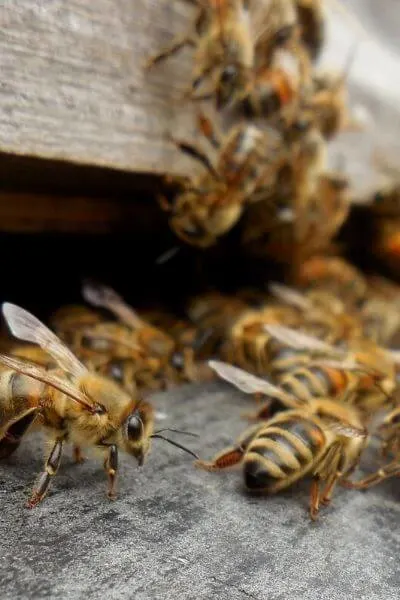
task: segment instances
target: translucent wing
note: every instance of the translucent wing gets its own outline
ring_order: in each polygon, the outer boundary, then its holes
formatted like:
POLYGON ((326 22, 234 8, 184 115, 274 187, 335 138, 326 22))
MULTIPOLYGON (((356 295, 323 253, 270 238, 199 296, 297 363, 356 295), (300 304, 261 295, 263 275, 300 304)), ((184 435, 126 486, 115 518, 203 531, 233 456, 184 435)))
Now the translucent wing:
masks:
POLYGON ((323 366, 334 369, 346 371, 361 371, 373 373, 378 372, 373 368, 356 362, 357 361, 348 360, 339 361, 333 360, 321 360, 313 361, 309 366, 323 366))
POLYGON ((123 299, 116 291, 109 287, 101 284, 87 281, 83 284, 82 293, 86 301, 94 306, 105 308, 111 312, 127 325, 135 329, 143 327, 145 323, 131 307, 125 303, 123 299))
POLYGON ((128 336, 123 336, 105 332, 97 333, 96 331, 88 330, 84 330, 83 335, 87 338, 91 340, 96 340, 110 342, 119 346, 125 347, 130 349, 134 351, 141 351, 141 346, 130 340, 128 336))
POLYGON ((75 377, 79 377, 88 372, 87 369, 50 329, 49 329, 38 319, 33 315, 24 309, 16 305, 7 302, 2 304, 2 310, 3 314, 12 334, 18 339, 36 344, 53 357, 61 368, 75 377))
POLYGON ((266 325, 262 326, 267 333, 282 343, 296 350, 304 350, 312 352, 318 352, 336 357, 343 357, 344 355, 343 351, 335 348, 329 344, 301 332, 279 325, 266 325))
POLYGON ((334 420, 331 421, 324 419, 324 424, 332 431, 338 435, 342 437, 351 438, 365 438, 367 435, 367 431, 363 428, 357 428, 350 424, 346 422, 341 422, 334 420))
POLYGON ((269 291, 277 298, 282 301, 301 310, 308 310, 312 308, 312 303, 301 293, 294 289, 279 283, 271 283, 268 287, 269 291))
POLYGON ((94 406, 87 397, 74 386, 67 381, 51 373, 51 371, 47 371, 32 363, 2 354, 0 354, 0 362, 11 369, 39 381, 49 385, 65 394, 70 398, 81 405, 90 412, 93 412, 94 406))
POLYGON ((278 399, 288 405, 297 407, 299 404, 296 398, 286 393, 274 385, 237 367, 221 361, 211 360, 207 363, 221 378, 227 381, 246 394, 250 394, 261 393, 278 399))

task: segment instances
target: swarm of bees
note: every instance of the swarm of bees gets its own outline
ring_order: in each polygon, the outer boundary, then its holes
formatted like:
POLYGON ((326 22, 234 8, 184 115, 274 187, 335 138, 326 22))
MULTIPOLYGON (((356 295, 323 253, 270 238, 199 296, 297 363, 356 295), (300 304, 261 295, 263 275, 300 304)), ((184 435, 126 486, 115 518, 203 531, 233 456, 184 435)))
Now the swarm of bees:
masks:
MULTIPOLYGON (((115 499, 119 449, 133 456, 141 466, 154 439, 162 439, 192 455, 198 468, 213 472, 241 464, 246 490, 273 495, 307 476, 311 478, 310 517, 316 519, 321 505, 328 504, 337 485, 364 489, 400 472, 400 405, 397 394, 400 353, 394 349, 400 329, 400 286, 382 276, 365 274, 338 253, 337 236, 348 218, 353 201, 350 182, 344 174, 327 168, 327 144, 343 130, 357 128, 347 104, 346 73, 324 73, 316 64, 324 45, 325 7, 321 0, 197 0, 197 11, 187 31, 147 62, 152 67, 186 46, 194 48, 192 79, 185 95, 187 102, 208 103, 208 110, 197 109, 197 125, 210 150, 169 135, 170 142, 197 161, 202 170, 175 182, 178 190, 172 200, 163 195, 159 201, 178 240, 200 251, 216 247, 233 228, 249 265, 259 259, 284 264, 285 283, 268 281, 268 271, 256 289, 237 289, 234 294, 212 288, 187 299, 183 315, 163 310, 137 311, 113 289, 99 282, 87 281, 82 286, 83 304, 59 308, 46 325, 23 308, 9 303, 2 304, 3 318, 16 341, 3 340, 0 358, 0 457, 5 458, 17 450, 25 433, 38 426, 49 432, 53 444, 27 505, 32 508, 42 501, 59 467, 64 446, 70 441, 76 462, 83 460, 82 448, 95 448, 103 455, 110 499, 115 499), (154 412, 147 394, 177 385, 219 377, 255 399, 245 419, 254 422, 235 443, 209 461, 162 433, 193 434, 175 429, 155 429, 154 412), (351 479, 368 446, 378 436, 383 467, 361 480, 351 479)), ((399 184, 375 192, 364 204, 378 225, 372 251, 395 263, 400 255, 400 219, 399 184)))
POLYGON ((346 80, 348 67, 341 73, 326 72, 315 64, 324 44, 325 12, 322 0, 227 0, 199 1, 197 13, 187 32, 171 42, 170 46, 149 59, 146 66, 151 68, 188 45, 194 49, 192 79, 185 97, 198 105, 207 102, 213 117, 205 116, 203 109, 199 109, 199 131, 210 142, 213 158, 199 146, 169 137, 178 148, 198 161, 203 170, 177 183, 179 189, 171 201, 161 197, 161 205, 169 214, 169 224, 180 240, 195 247, 206 248, 213 246, 235 226, 241 226, 241 242, 250 255, 270 257, 283 261, 304 259, 316 252, 326 250, 346 218, 350 207, 349 183, 344 175, 327 168, 327 145, 339 132, 357 127, 347 105, 346 80))

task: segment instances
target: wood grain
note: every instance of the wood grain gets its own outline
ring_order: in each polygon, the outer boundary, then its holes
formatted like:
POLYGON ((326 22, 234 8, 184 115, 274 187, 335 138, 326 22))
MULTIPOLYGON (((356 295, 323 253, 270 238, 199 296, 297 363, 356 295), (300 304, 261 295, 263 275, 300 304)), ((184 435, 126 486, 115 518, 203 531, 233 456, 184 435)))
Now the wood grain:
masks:
POLYGON ((191 137, 195 129, 190 106, 181 103, 182 91, 187 85, 191 64, 189 51, 185 51, 146 74, 143 70, 143 60, 170 42, 174 34, 183 32, 190 22, 194 9, 189 2, 182 0, 2 0, 0 7, 0 152, 68 161, 145 173, 186 173, 191 163, 164 139, 167 130, 181 136, 191 137))

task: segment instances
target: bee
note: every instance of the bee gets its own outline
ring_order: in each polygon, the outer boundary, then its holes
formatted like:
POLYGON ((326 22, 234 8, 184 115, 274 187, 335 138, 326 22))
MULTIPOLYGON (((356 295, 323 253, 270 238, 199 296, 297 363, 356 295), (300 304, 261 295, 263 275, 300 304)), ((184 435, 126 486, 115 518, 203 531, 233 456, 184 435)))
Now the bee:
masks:
MULTIPOLYGON (((297 481, 307 476, 312 476, 310 507, 310 515, 313 520, 317 518, 320 505, 329 503, 336 484, 351 473, 357 466, 361 455, 368 441, 368 433, 362 422, 356 409, 350 403, 335 401, 325 397, 313 399, 303 405, 287 395, 282 396, 292 407, 268 420, 249 429, 241 436, 236 444, 216 455, 211 461, 197 460, 195 466, 208 471, 217 471, 237 465, 242 464, 245 488, 252 492, 274 494, 290 486, 297 481)), ((258 394, 270 394, 273 386, 261 379, 225 363, 211 360, 210 364, 222 378, 227 380, 245 393, 258 394)), ((275 391, 281 398, 283 393, 276 387, 275 391)))
POLYGON ((313 91, 305 103, 308 109, 312 110, 314 114, 317 126, 326 140, 330 141, 339 133, 343 131, 359 131, 361 128, 361 124, 351 117, 350 112, 348 107, 347 74, 335 74, 327 72, 318 72, 313 74, 313 91))
POLYGON ((262 0, 256 4, 245 0, 198 0, 199 9, 187 33, 176 38, 169 47, 150 58, 144 66, 147 70, 185 47, 194 47, 194 53, 192 80, 187 95, 194 100, 210 98, 214 98, 218 110, 236 101, 251 79, 253 71, 268 63, 275 49, 279 47, 297 45, 298 35, 297 15, 292 0, 262 0))
POLYGON ((200 334, 192 325, 164 314, 162 318, 158 314, 158 322, 168 329, 168 333, 160 327, 141 317, 111 288, 102 285, 87 282, 83 289, 84 298, 94 305, 106 309, 111 312, 119 319, 120 323, 107 323, 97 325, 90 330, 86 330, 84 341, 90 341, 92 349, 96 350, 97 359, 102 352, 104 357, 109 357, 103 363, 99 370, 105 374, 114 378, 129 389, 132 382, 142 388, 155 389, 163 388, 182 381, 186 382, 201 379, 203 375, 199 357, 207 340, 207 332, 200 334))
MULTIPOLYGON (((336 398, 343 394, 355 393, 352 397, 360 413, 366 422, 378 412, 393 403, 392 395, 396 386, 396 371, 395 362, 392 355, 372 342, 365 340, 359 340, 348 348, 337 348, 303 333, 278 325, 266 325, 265 329, 272 337, 276 337, 281 343, 300 351, 308 352, 311 356, 308 364, 285 373, 279 378, 279 386, 294 397, 306 402, 313 398, 324 396, 332 398, 336 398)), ((269 413, 269 403, 257 414, 261 416, 269 413)))
MULTIPOLYGON (((321 224, 320 214, 324 207, 320 200, 321 193, 325 193, 326 187, 332 195, 325 210, 335 205, 334 195, 341 195, 343 191, 333 181, 329 184, 329 176, 321 180, 326 165, 326 143, 313 121, 313 117, 307 112, 302 112, 289 128, 284 128, 284 139, 288 149, 286 159, 277 174, 275 186, 267 198, 261 198, 259 203, 249 207, 245 219, 242 235, 242 242, 248 252, 262 258, 270 257, 279 262, 292 263, 292 270, 296 271, 297 264, 316 249, 310 245, 314 242, 325 247, 329 242, 331 235, 331 227, 325 219, 321 224), (329 233, 330 237, 319 235, 321 226, 330 227, 329 233), (276 214, 268 218, 272 208, 276 207, 276 214)), ((336 205, 343 205, 337 199, 336 205)))
POLYGON ((367 296, 367 283, 365 278, 361 272, 348 262, 341 258, 330 256, 316 255, 309 258, 299 266, 297 273, 297 282, 300 287, 305 287, 309 289, 323 289, 338 297, 344 302, 346 306, 360 306, 365 300, 367 296))
MULTIPOLYGON (((108 497, 114 500, 116 496, 116 479, 118 467, 118 451, 122 450, 134 457, 141 466, 150 449, 152 439, 168 439, 155 430, 152 405, 134 399, 114 382, 88 370, 62 342, 57 336, 32 314, 20 307, 9 303, 4 303, 2 307, 3 314, 12 334, 18 339, 35 344, 50 355, 57 364, 57 368, 47 370, 37 365, 15 357, 0 354, 0 363, 6 368, 0 372, 0 455, 7 456, 17 448, 26 430, 36 421, 50 432, 52 447, 27 505, 30 509, 37 506, 47 494, 51 480, 56 474, 60 465, 65 442, 74 444, 76 457, 81 457, 81 447, 93 447, 106 456, 104 464, 108 480, 108 497)), ((168 440, 174 445, 180 446, 175 442, 168 440)))
POLYGON ((271 129, 262 129, 250 124, 242 123, 233 127, 227 135, 226 139, 221 141, 211 122, 204 117, 201 126, 202 133, 211 141, 218 153, 218 158, 215 166, 203 152, 189 143, 171 139, 180 149, 199 161, 207 170, 183 183, 182 188, 170 205, 165 197, 160 199, 162 207, 170 213, 169 223, 172 229, 179 238, 191 245, 206 248, 216 243, 219 237, 227 233, 237 222, 248 204, 259 201, 267 189, 271 189, 275 182, 276 175, 285 152, 277 131, 271 129))
POLYGON ((222 345, 220 354, 228 361, 238 365, 250 371, 261 374, 268 372, 275 371, 279 364, 279 359, 282 352, 282 348, 273 343, 264 326, 273 323, 285 323, 289 326, 298 325, 300 320, 297 312, 291 307, 268 305, 263 308, 246 310, 237 318, 233 322, 231 326, 227 331, 224 344, 222 345))

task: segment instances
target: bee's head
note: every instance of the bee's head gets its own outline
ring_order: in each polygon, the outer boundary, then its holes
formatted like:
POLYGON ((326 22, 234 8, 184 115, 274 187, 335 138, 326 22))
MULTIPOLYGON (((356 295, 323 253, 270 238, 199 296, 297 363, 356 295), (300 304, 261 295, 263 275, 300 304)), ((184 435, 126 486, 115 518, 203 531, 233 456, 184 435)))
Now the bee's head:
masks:
POLYGON ((137 459, 139 466, 143 465, 145 457, 150 449, 150 439, 153 432, 153 412, 151 406, 141 401, 127 417, 123 425, 123 433, 124 443, 126 451, 137 459))

